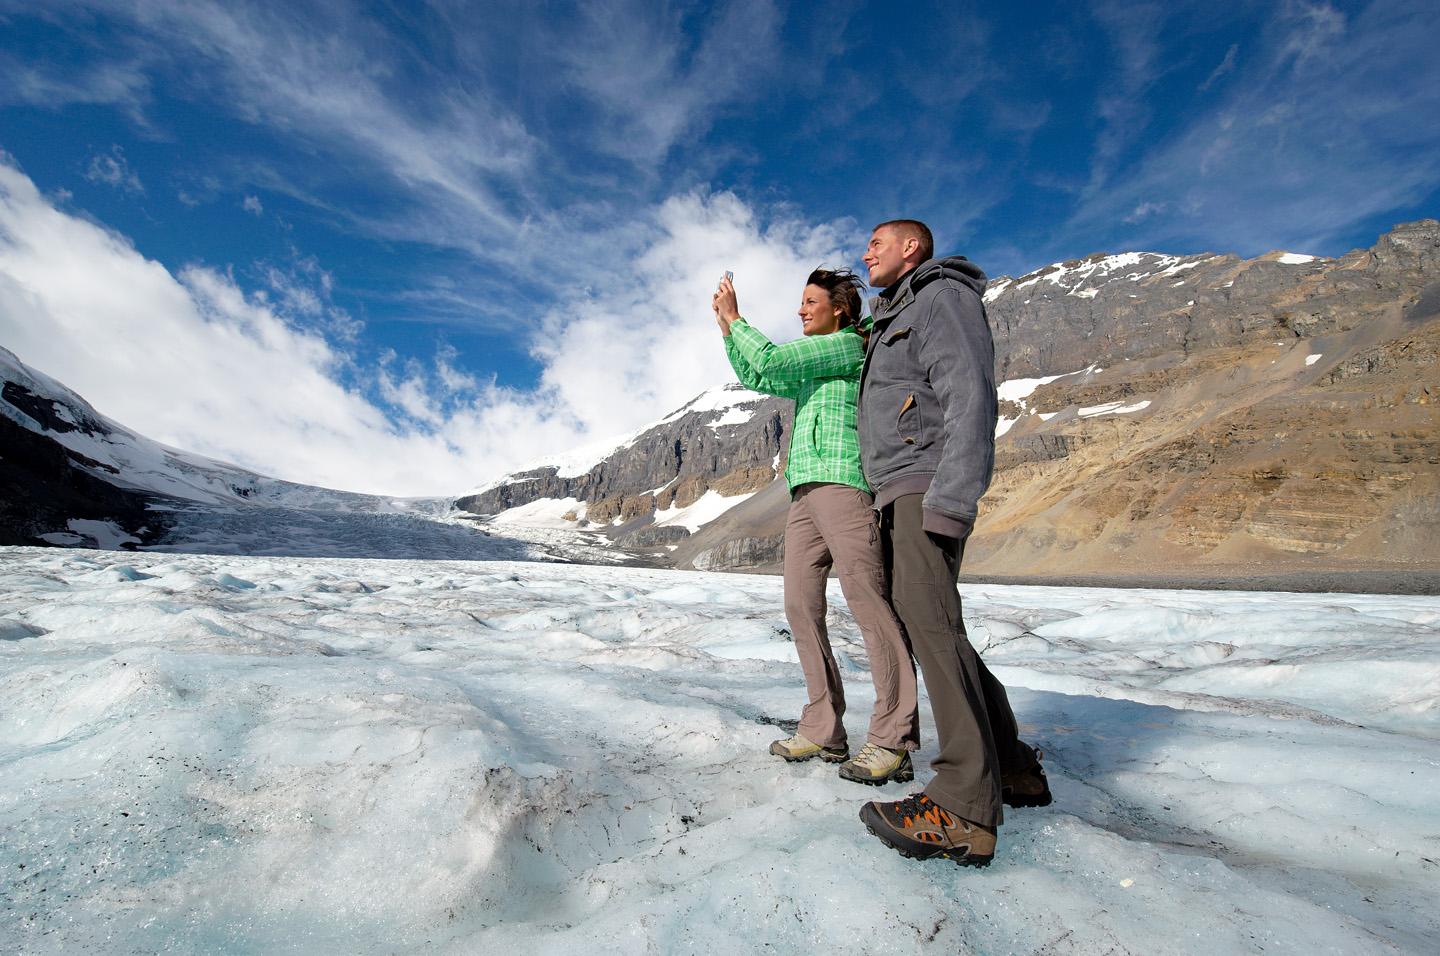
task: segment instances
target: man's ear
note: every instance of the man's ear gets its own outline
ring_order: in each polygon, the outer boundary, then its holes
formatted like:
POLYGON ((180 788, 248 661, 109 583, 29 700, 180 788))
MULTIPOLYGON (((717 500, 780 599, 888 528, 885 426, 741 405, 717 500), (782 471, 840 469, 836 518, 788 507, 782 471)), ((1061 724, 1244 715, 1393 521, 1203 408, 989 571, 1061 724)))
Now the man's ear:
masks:
POLYGON ((902 257, 908 259, 919 250, 919 241, 918 237, 912 236, 907 236, 902 244, 902 257))

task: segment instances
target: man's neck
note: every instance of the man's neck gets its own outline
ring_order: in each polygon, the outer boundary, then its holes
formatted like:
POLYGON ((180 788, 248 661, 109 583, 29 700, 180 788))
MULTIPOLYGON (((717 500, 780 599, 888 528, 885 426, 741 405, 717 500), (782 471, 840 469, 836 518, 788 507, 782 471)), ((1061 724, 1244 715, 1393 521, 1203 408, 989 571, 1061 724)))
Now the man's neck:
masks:
POLYGON ((905 279, 914 272, 918 265, 916 264, 903 271, 893 282, 879 293, 880 296, 888 300, 892 299, 905 279))

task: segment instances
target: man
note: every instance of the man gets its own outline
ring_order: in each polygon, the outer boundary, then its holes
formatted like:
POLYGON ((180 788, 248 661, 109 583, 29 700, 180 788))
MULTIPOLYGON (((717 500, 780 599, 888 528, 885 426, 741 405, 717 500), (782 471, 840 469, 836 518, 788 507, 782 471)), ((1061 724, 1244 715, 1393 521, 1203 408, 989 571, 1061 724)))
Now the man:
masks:
POLYGON ((931 230, 916 220, 894 220, 875 227, 864 257, 871 286, 883 290, 871 302, 873 321, 860 387, 858 423, 864 475, 874 490, 894 607, 907 631, 931 701, 939 745, 934 778, 924 791, 894 803, 871 802, 859 814, 871 833, 907 857, 946 857, 963 865, 986 866, 993 858, 1002 802, 1015 806, 1045 806, 1052 800, 1037 752, 1021 742, 1003 685, 992 676, 967 639, 956 585, 963 549, 992 474, 997 410, 993 347, 982 298, 987 279, 982 271, 963 257, 934 258, 931 230))

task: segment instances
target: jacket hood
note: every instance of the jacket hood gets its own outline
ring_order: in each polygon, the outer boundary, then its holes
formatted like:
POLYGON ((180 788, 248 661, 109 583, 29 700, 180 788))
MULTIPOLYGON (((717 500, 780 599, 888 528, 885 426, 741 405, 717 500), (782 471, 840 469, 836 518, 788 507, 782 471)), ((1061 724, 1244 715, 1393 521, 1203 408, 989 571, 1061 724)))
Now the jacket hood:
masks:
POLYGON ((878 320, 895 307, 911 299, 923 288, 933 282, 943 279, 960 282, 972 289, 977 295, 983 297, 988 283, 987 276, 977 265, 962 255, 928 259, 871 300, 871 312, 878 320))
POLYGON ((983 296, 988 283, 987 275, 974 263, 963 256, 951 256, 928 260, 916 268, 910 275, 911 289, 917 291, 922 286, 941 277, 963 282, 970 287, 979 295, 983 296))

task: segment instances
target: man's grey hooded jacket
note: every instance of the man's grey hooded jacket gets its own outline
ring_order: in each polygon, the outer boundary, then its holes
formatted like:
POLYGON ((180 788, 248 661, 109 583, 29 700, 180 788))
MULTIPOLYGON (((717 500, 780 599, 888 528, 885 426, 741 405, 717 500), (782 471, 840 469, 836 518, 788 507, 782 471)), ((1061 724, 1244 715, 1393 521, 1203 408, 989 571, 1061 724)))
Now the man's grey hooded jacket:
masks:
POLYGON ((924 529, 951 537, 964 538, 974 525, 979 501, 992 479, 997 412, 993 343, 982 300, 986 275, 969 260, 959 256, 927 260, 871 301, 873 325, 861 380, 858 423, 864 473, 876 494, 877 509, 905 494, 924 493, 924 529))

